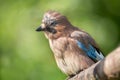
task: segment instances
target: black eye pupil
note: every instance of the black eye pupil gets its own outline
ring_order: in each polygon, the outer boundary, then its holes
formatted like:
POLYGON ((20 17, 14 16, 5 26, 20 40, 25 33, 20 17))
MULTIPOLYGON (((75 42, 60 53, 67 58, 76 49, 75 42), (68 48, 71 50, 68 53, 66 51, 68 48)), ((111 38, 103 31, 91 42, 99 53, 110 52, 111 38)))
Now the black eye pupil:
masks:
POLYGON ((56 22, 52 22, 51 25, 54 26, 56 25, 56 22))

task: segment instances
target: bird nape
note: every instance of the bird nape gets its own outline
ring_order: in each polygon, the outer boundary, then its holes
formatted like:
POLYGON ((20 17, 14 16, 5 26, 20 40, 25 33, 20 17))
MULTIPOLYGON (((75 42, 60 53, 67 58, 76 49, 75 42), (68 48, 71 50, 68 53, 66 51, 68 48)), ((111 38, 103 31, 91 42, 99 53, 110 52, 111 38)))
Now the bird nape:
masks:
POLYGON ((104 57, 98 46, 95 41, 87 32, 83 31, 72 25, 66 17, 60 13, 55 11, 51 11, 51 10, 45 13, 42 20, 42 24, 40 26, 36 31, 43 31, 45 35, 49 42, 51 50, 53 51, 55 58, 56 62, 58 66, 62 72, 69 76, 73 76, 77 74, 79 72, 89 67, 93 64, 100 60, 104 59, 104 57))

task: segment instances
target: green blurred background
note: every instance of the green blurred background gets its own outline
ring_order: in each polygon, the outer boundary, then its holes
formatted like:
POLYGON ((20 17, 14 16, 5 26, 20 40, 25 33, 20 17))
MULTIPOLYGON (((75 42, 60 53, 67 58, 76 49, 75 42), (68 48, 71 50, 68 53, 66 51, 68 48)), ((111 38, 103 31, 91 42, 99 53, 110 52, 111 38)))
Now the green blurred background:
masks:
POLYGON ((1 80, 64 80, 66 77, 58 68, 54 60, 54 57, 52 51, 50 50, 48 42, 43 33, 38 33, 34 30, 40 25, 43 14, 48 10, 54 10, 58 11, 67 16, 74 26, 75 25, 91 34, 94 39, 95 37, 95 39, 104 53, 106 55, 119 45, 120 41, 120 0, 0 0, 0 62, 0 72, 1 70, 0 76, 1 80))

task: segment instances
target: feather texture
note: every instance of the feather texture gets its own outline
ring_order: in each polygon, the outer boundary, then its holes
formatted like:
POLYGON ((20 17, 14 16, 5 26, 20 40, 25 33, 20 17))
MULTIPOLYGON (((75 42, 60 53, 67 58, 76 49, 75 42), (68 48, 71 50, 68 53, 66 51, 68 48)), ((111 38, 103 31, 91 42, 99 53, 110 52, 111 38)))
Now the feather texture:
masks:
POLYGON ((79 47, 81 49, 92 59, 96 62, 100 60, 104 59, 104 57, 100 50, 99 50, 97 45, 90 35, 89 36, 86 32, 82 31, 74 31, 72 34, 72 38, 73 36, 76 40, 76 43, 79 47))
POLYGON ((98 52, 97 51, 92 45, 88 44, 88 48, 86 48, 84 44, 79 41, 77 41, 78 46, 84 51, 85 51, 86 54, 95 61, 98 61, 104 59, 104 57, 100 51, 100 53, 98 52))
POLYGON ((66 17, 55 11, 49 11, 47 12, 46 12, 43 18, 41 26, 37 31, 44 31, 46 37, 49 41, 50 47, 52 50, 54 54, 55 59, 58 66, 61 70, 61 71, 70 76, 73 75, 74 75, 85 69, 89 67, 96 62, 102 59, 104 59, 104 57, 98 46, 92 37, 86 32, 81 30, 76 27, 75 27, 70 23, 66 17), (51 23, 55 23, 54 25, 51 23))

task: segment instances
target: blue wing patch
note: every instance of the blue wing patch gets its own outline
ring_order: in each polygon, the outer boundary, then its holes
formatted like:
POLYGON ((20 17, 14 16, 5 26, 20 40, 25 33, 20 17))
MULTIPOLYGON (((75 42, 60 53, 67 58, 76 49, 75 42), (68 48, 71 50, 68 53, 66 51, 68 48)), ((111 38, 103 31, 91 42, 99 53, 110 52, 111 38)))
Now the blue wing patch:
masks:
POLYGON ((104 59, 104 57, 102 53, 100 51, 100 53, 90 44, 89 44, 87 49, 86 47, 82 42, 78 41, 77 40, 77 44, 79 47, 80 48, 91 58, 94 60, 100 61, 98 60, 104 59))

